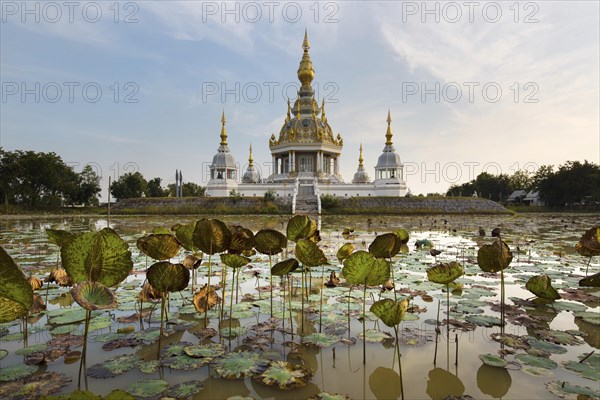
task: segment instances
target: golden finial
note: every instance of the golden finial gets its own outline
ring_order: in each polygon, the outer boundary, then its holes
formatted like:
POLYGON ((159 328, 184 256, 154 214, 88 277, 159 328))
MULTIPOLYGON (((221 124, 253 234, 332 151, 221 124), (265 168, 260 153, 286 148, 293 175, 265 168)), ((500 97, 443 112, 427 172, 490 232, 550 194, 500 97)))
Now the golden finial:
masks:
POLYGON ((300 95, 298 92, 297 109, 297 113, 296 115, 297 123, 300 119, 300 95))
POLYGON ((392 121, 391 118, 390 110, 388 110, 387 123, 388 123, 386 135, 386 145, 393 145, 392 139, 391 122, 392 121))
POLYGON ((227 145, 227 134, 225 126, 226 122, 226 118, 223 109, 221 121, 222 123, 222 127, 220 136, 221 138, 221 145, 227 145))
POLYGON ((359 157, 359 167, 364 167, 363 162, 364 161, 363 156, 363 147, 361 142, 360 146, 359 157))
POLYGON ((291 118, 291 110, 290 101, 288 97, 287 102, 287 114, 286 121, 289 122, 291 118))
POLYGON ((325 108, 325 102, 323 97, 322 101, 321 112, 321 119, 324 121, 326 121, 325 108))
POLYGON ((304 51, 297 73, 298 78, 303 85, 310 85, 310 84, 314 78, 315 74, 310 57, 308 52, 310 45, 306 29, 305 30, 305 34, 302 47, 303 47, 304 51))
POLYGON ((250 143, 249 150, 249 157, 248 162, 249 160, 249 166, 253 166, 253 159, 252 150, 252 146, 250 143))
POLYGON ((315 121, 316 119, 316 101, 313 101, 312 104, 312 116, 315 121))

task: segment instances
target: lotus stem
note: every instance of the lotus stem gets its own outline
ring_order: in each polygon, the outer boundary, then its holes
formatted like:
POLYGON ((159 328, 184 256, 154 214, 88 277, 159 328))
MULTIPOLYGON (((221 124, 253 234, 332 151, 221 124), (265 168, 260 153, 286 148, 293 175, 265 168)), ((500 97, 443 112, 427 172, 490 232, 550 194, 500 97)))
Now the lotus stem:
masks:
POLYGON ((397 303, 398 300, 397 297, 397 293, 395 289, 395 285, 394 268, 392 263, 392 259, 390 256, 390 269, 391 273, 392 283, 393 288, 392 288, 394 295, 394 299, 397 303))
POLYGON ((440 333, 439 325, 439 321, 441 305, 441 301, 439 299, 438 301, 438 306, 436 322, 436 339, 434 357, 433 364, 436 365, 437 357, 438 341, 439 331, 440 333))
POLYGON ((290 283, 290 286, 288 300, 288 304, 290 319, 290 329, 292 337, 292 342, 294 339, 294 333, 293 320, 292 313, 291 300, 293 289, 293 278, 289 273, 288 275, 288 283, 290 283))
MULTIPOLYGON (((273 276, 270 272, 270 317, 273 318, 273 276)), ((269 255, 269 271, 271 270, 272 266, 272 257, 270 253, 269 255)))
POLYGON ((447 325, 446 323, 447 329, 447 340, 449 340, 449 322, 450 318, 449 309, 449 296, 450 292, 449 289, 449 285, 447 282, 446 286, 447 294, 447 319, 446 317, 447 325))
POLYGON ((351 331, 351 327, 350 322, 351 324, 350 315, 350 300, 351 296, 352 286, 350 286, 350 288, 348 296, 348 308, 347 312, 348 316, 348 339, 350 339, 351 331))
MULTIPOLYGON (((226 284, 227 270, 227 266, 223 264, 223 268, 221 274, 222 280, 221 285, 222 283, 222 298, 223 300, 220 306, 221 310, 220 315, 220 322, 224 321, 223 320, 224 312, 224 307, 226 300, 226 284)), ((232 295, 233 293, 233 279, 232 277, 232 295)))
POLYGON ((396 324, 394 327, 396 342, 396 348, 398 360, 399 373, 400 383, 401 395, 401 399, 404 400, 403 381, 402 372, 401 361, 401 357, 399 345, 398 327, 396 324))
POLYGON ((505 305, 505 293, 504 276, 503 269, 501 269, 501 333, 504 334, 505 328, 505 309, 504 311, 505 305))
POLYGON ((362 323, 363 327, 363 364, 367 365, 366 364, 366 296, 367 282, 365 278, 365 280, 363 292, 363 319, 362 323))
POLYGON ((304 332, 304 300, 305 280, 305 274, 304 267, 302 264, 301 279, 302 279, 301 284, 301 312, 301 334, 305 333, 304 332))
MULTIPOLYGON (((235 280, 233 274, 232 276, 232 286, 230 296, 230 307, 229 311, 230 327, 231 329, 232 310, 233 301, 234 285, 235 280)), ((229 337, 229 347, 231 350, 231 330, 230 328, 229 337)), ((232 272, 235 273, 235 270, 232 272)))
POLYGON ((163 335, 163 327, 165 311, 165 304, 166 304, 164 291, 161 297, 162 297, 161 302, 161 317, 160 326, 159 337, 157 355, 157 360, 159 360, 160 356, 161 347, 161 343, 163 335))
MULTIPOLYGON (((210 247, 210 251, 208 261, 208 267, 207 286, 207 290, 206 294, 205 299, 206 304, 208 304, 209 297, 209 293, 211 289, 210 283, 211 277, 211 263, 212 249, 212 243, 211 241, 210 247)), ((204 318, 204 322, 205 328, 208 327, 208 310, 206 310, 204 318)))
POLYGON ((455 365, 458 366, 458 348, 459 350, 458 336, 459 335, 455 334, 455 365))
POLYGON ((324 280, 324 266, 322 266, 321 284, 320 291, 320 300, 319 319, 319 333, 323 332, 322 331, 322 308, 323 300, 324 280))
MULTIPOLYGON (((81 381, 81 377, 83 366, 85 362, 87 351, 87 341, 89 330, 89 325, 91 317, 91 312, 90 310, 86 310, 85 326, 84 331, 84 340, 81 357, 78 379, 78 388, 80 388, 81 381)), ((85 370, 84 373, 85 375, 85 370)))

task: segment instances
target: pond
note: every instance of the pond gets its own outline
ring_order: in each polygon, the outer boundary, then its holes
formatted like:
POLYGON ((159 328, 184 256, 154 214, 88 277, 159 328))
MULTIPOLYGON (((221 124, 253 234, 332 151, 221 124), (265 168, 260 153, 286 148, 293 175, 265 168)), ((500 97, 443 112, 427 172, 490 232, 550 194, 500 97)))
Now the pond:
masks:
MULTIPOLYGON (((298 269, 289 279, 269 276, 270 266, 295 255, 295 244, 290 241, 283 252, 272 257, 257 252, 237 275, 223 265, 218 255, 211 256, 211 285, 219 285, 225 275, 225 287, 216 291, 225 300, 202 315, 195 309, 191 284, 180 292, 170 293, 166 307, 165 337, 158 342, 162 302, 143 302, 141 315, 138 295, 146 277, 146 269, 155 262, 136 247, 136 240, 158 229, 196 221, 191 217, 113 217, 110 226, 128 243, 134 264, 133 272, 116 288, 117 308, 92 311, 85 360, 81 360, 86 312, 74 301, 69 288, 45 283, 37 292, 48 309, 27 318, 26 330, 21 320, 0 324, 0 398, 34 398, 41 393, 68 394, 79 388, 103 396, 118 388, 139 396, 205 399, 249 398, 260 399, 400 399, 489 398, 520 399, 599 398, 600 347, 600 288, 580 288, 579 279, 600 271, 599 257, 583 257, 574 251, 581 234, 599 224, 598 214, 527 214, 510 216, 322 216, 318 222, 321 240, 318 245, 327 258, 328 265, 311 268, 304 280, 298 269), (366 250, 375 237, 401 228, 409 232, 408 253, 400 252, 390 260, 396 288, 348 286, 336 253, 343 244, 352 243, 356 251, 366 250), (478 248, 499 240, 490 234, 498 226, 514 257, 505 272, 505 329, 500 328, 501 273, 482 272, 477 263, 478 248), (398 327, 399 349, 395 348, 396 332, 368 309, 380 299, 399 300, 409 298, 407 311, 398 327), (524 287, 529 277, 546 274, 562 298, 549 304, 532 300, 535 296, 524 287), (465 272, 449 287, 428 281, 427 269, 439 263, 460 262, 465 272), (324 286, 333 271, 341 278, 339 285, 324 286), (363 294, 366 294, 366 312, 363 318, 363 294), (401 377, 397 349, 401 355, 401 377)), ((95 231, 107 227, 107 220, 95 217, 25 218, 0 219, 0 244, 27 274, 44 280, 60 260, 59 248, 47 239, 46 228, 76 232, 95 231)), ((285 234, 289 216, 214 216, 229 225, 241 225, 255 232, 272 228, 285 234)), ((209 260, 206 254, 194 277, 194 290, 206 284, 209 260)), ((182 249, 171 261, 180 263, 189 252, 182 249)))

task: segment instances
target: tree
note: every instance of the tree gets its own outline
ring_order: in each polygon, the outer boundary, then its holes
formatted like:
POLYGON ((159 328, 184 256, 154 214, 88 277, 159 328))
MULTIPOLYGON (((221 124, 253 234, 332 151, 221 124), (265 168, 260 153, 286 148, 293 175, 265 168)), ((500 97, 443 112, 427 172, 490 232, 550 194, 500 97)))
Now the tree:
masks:
MULTIPOLYGON (((206 187, 201 186, 196 184, 192 182, 185 182, 182 186, 182 197, 204 197, 206 194, 206 187)), ((176 197, 175 184, 168 184, 168 194, 172 197, 176 197)))
POLYGON ((148 197, 166 197, 168 194, 168 190, 162 188, 161 183, 162 179, 158 177, 148 180, 147 185, 148 190, 147 193, 148 197))
POLYGON ((510 188, 511 192, 515 190, 521 190, 530 191, 533 186, 533 180, 530 174, 525 170, 517 170, 509 179, 510 188))
POLYGON ((538 186, 541 198, 548 206, 556 208, 578 204, 588 204, 596 202, 600 202, 600 166, 586 160, 583 164, 577 161, 568 161, 559 167, 558 171, 554 173, 546 173, 545 178, 541 178, 538 186))
POLYGON ((145 193, 147 189, 147 182, 139 171, 132 173, 127 173, 122 176, 111 184, 110 189, 112 196, 116 198, 117 201, 128 198, 136 198, 141 197, 142 193, 145 193))
POLYGON ((84 204, 85 206, 96 205, 99 203, 98 198, 101 191, 100 182, 101 178, 96 173, 88 163, 83 169, 79 175, 79 187, 77 199, 80 204, 84 204))

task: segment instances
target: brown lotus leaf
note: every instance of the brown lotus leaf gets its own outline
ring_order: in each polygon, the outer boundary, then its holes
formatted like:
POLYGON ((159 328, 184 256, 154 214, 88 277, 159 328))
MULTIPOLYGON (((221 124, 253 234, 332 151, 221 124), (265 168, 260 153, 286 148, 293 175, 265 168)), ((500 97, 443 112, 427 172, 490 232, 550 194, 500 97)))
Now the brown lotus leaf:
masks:
POLYGON ((143 318, 145 318, 149 315, 151 311, 147 309, 145 309, 140 313, 137 312, 128 316, 122 316, 117 318, 117 322, 121 323, 122 324, 133 323, 139 321, 143 318))
POLYGON ((48 341, 47 344, 48 348, 60 348, 77 347, 82 345, 84 341, 84 336, 72 335, 59 335, 48 341))
POLYGON ((154 288, 149 282, 145 282, 139 294, 139 298, 144 302, 155 301, 159 301, 163 298, 161 292, 154 288))
POLYGON ((71 378, 62 373, 52 372, 43 372, 43 373, 32 375, 24 379, 17 380, 12 382, 3 383, 0 387, 0 398, 8 400, 25 399, 36 399, 56 393, 64 386, 71 382, 71 378))
POLYGON ((202 263, 202 258, 195 257, 194 255, 187 255, 183 261, 182 263, 187 269, 191 270, 196 269, 200 267, 202 263))
POLYGON ((82 354, 82 352, 80 351, 70 351, 64 355, 64 363, 66 364, 70 364, 74 363, 80 359, 82 354))
POLYGON ((210 291, 207 285, 204 285, 200 290, 195 293, 193 299, 193 303, 197 311, 202 314, 214 307, 216 305, 220 303, 221 299, 216 292, 216 291, 211 288, 210 291))
POLYGON ((32 305, 30 309, 30 314, 37 314, 47 309, 43 299, 40 295, 34 294, 33 296, 33 300, 32 305))
POLYGON ((195 336, 199 338, 201 342, 207 339, 209 339, 213 337, 218 335, 218 333, 215 329, 211 328, 204 328, 204 329, 197 331, 192 332, 195 336))
POLYGON ((105 351, 109 351, 125 347, 134 347, 139 345, 143 343, 139 340, 134 338, 126 338, 122 339, 118 339, 110 341, 104 344, 103 343, 102 349, 105 351))
POLYGON ((51 283, 55 282, 61 286, 66 287, 73 286, 73 281, 68 275, 65 269, 61 268, 57 268, 52 270, 46 279, 46 282, 51 283))
POLYGON ((30 277, 29 275, 28 281, 31 286, 33 290, 37 290, 43 286, 43 282, 40 279, 33 275, 31 275, 30 277))
POLYGON ((340 280, 336 275, 335 271, 332 271, 330 274, 329 280, 325 283, 325 286, 330 288, 338 286, 340 282, 340 280))
POLYGON ((46 357, 45 352, 41 351, 39 352, 34 352, 26 355, 24 360, 25 364, 30 365, 42 365, 46 363, 46 357))

